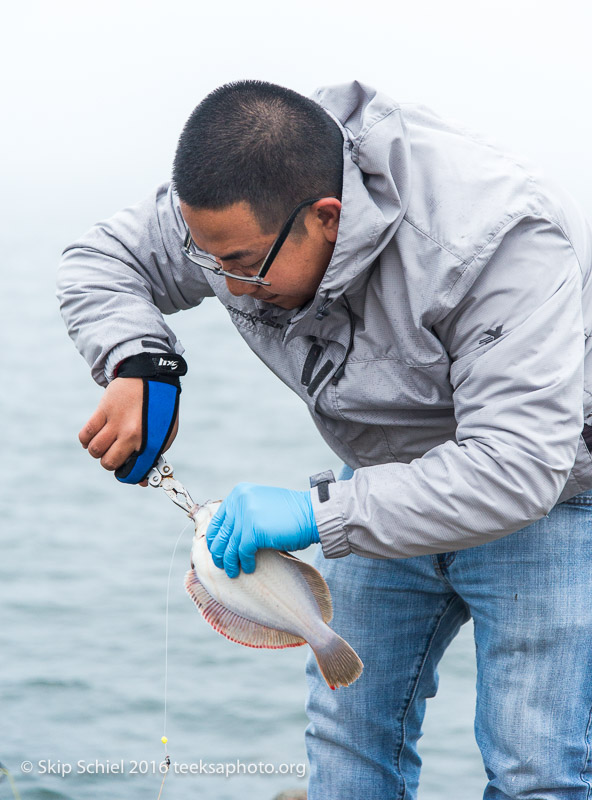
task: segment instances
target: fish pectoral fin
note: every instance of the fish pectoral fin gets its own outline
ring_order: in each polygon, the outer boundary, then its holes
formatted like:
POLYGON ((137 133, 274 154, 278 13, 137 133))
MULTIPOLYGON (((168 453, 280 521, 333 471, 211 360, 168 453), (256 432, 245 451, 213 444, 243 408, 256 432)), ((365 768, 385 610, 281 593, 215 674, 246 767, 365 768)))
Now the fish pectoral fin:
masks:
POLYGON ((303 561, 292 554, 285 551, 278 551, 280 555, 289 560, 297 567, 308 584, 316 600, 322 615, 323 620, 326 624, 331 621, 333 615, 332 600, 329 588, 321 574, 311 565, 303 561))
POLYGON ((197 577, 194 570, 190 568, 185 577, 185 588, 206 621, 218 632, 230 640, 249 647, 275 649, 299 646, 306 644, 305 640, 300 637, 281 630, 262 625, 232 611, 213 598, 206 590, 197 577))

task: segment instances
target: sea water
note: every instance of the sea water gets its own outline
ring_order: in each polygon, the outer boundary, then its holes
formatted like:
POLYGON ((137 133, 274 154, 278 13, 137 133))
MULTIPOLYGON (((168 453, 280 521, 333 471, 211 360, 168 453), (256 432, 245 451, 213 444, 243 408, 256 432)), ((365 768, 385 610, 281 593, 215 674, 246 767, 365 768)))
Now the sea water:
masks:
MULTIPOLYGON (((2 290, 4 343, 2 356, 0 500, 1 553, 0 558, 0 716, 2 732, 0 760, 12 773, 23 800, 122 798, 133 800, 156 798, 162 781, 166 587, 173 546, 187 520, 160 490, 122 486, 80 447, 76 434, 98 403, 102 390, 91 382, 86 365, 67 338, 54 297, 54 270, 65 237, 56 230, 31 237, 14 231, 3 240, 2 290)), ((206 625, 185 593, 182 580, 189 563, 191 529, 185 529, 172 566, 169 611, 167 750, 172 761, 162 797, 264 800, 289 787, 304 787, 305 669, 306 647, 264 652, 229 643, 206 625)), ((180 434, 167 457, 197 502, 221 498, 239 481, 245 480, 305 490, 309 474, 340 465, 318 435, 303 405, 251 354, 216 299, 209 299, 199 308, 168 319, 185 346, 190 370, 183 382, 180 434)), ((471 627, 465 626, 442 661, 439 697, 429 701, 420 751, 424 761, 420 800, 471 800, 480 795, 486 779, 472 733, 475 673, 471 627)), ((0 799, 12 797, 7 778, 0 780, 0 799)))

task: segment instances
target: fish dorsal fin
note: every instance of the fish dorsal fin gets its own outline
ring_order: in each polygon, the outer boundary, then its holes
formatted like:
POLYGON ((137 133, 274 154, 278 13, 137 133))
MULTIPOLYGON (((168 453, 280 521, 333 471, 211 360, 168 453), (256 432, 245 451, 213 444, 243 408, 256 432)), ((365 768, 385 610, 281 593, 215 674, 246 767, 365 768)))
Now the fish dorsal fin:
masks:
POLYGON ((306 644, 305 639, 286 632, 259 624, 228 609, 212 597, 207 591, 196 576, 194 569, 190 569, 185 575, 185 588, 206 621, 217 631, 230 640, 249 647, 275 649, 299 646, 306 644))
POLYGON ((285 551, 279 551, 280 555, 294 563, 298 568, 308 584, 316 600, 322 615, 323 621, 328 624, 331 621, 333 614, 331 594, 329 588, 321 574, 311 565, 303 561, 292 554, 285 551))

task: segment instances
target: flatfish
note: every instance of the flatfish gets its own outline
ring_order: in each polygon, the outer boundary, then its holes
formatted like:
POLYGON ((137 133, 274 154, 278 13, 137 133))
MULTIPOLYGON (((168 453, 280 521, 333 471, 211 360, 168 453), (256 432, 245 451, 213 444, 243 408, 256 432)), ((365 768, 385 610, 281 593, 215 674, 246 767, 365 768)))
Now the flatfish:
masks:
POLYGON ((316 569, 289 553, 268 549, 259 550, 256 554, 256 570, 248 575, 241 570, 237 578, 229 578, 224 571, 215 565, 207 546, 205 535, 210 521, 220 504, 216 502, 199 507, 194 515, 195 531, 191 553, 191 568, 185 576, 185 587, 204 618, 215 630, 234 642, 251 647, 273 649, 300 646, 308 643, 315 654, 321 673, 331 688, 350 685, 361 675, 363 663, 351 646, 328 626, 332 616, 332 602, 328 586, 316 569))

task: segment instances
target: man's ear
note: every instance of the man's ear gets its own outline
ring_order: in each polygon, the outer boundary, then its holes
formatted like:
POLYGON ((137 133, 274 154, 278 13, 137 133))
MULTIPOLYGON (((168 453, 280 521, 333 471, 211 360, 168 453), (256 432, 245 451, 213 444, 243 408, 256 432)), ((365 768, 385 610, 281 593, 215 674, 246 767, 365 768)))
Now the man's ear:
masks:
POLYGON ((337 198, 331 197, 326 197, 316 202, 311 208, 311 213, 321 225, 323 234, 328 242, 335 244, 337 237, 342 204, 337 198))

